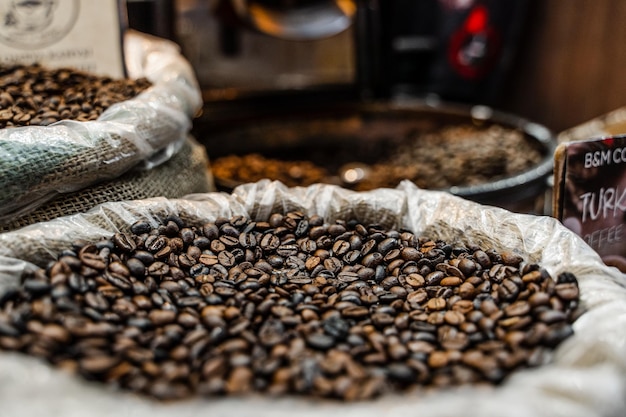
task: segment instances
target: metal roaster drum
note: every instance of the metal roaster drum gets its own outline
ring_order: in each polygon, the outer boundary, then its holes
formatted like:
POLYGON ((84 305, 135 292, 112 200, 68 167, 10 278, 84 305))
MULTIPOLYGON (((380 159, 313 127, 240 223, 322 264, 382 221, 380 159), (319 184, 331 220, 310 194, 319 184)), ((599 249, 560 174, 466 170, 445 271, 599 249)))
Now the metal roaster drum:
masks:
POLYGON ((289 185, 307 185, 318 182, 335 184, 360 191, 383 187, 394 187, 403 179, 413 180, 420 188, 444 190, 471 200, 519 212, 545 214, 544 201, 548 177, 552 174, 555 137, 547 128, 514 115, 497 111, 489 107, 420 102, 340 104, 322 107, 292 108, 288 111, 252 113, 235 121, 216 123, 200 136, 208 151, 217 188, 229 192, 237 185, 265 178, 282 181, 289 185))

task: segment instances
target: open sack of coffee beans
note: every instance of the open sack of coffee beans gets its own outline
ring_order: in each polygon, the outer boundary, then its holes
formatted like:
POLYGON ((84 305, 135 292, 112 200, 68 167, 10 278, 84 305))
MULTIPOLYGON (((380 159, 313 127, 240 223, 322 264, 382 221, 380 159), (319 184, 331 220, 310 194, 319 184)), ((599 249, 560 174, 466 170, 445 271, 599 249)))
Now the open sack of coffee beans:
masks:
POLYGON ((525 215, 471 202, 444 192, 422 190, 405 180, 397 188, 358 192, 324 184, 293 188, 265 180, 237 187, 232 194, 216 193, 193 194, 181 199, 158 198, 103 204, 89 211, 0 234, 0 402, 6 415, 36 416, 54 410, 57 415, 228 416, 313 416, 336 414, 367 416, 621 416, 626 408, 626 280, 618 270, 604 265, 592 249, 553 218, 525 215))
POLYGON ((102 181, 114 179, 134 168, 150 169, 167 160, 181 148, 187 138, 192 118, 201 106, 201 93, 191 67, 181 54, 177 46, 168 41, 131 31, 125 35, 125 56, 128 78, 114 79, 68 69, 51 69, 34 65, 0 66, 0 215, 0 219, 7 221, 31 211, 59 194, 73 192, 102 181))

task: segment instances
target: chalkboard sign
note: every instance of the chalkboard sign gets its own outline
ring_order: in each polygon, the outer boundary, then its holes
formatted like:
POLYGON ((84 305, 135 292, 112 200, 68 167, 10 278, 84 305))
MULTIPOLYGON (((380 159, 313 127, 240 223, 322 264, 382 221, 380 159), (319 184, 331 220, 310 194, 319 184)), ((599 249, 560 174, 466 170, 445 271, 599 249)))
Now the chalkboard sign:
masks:
POLYGON ((559 135, 559 144, 555 152, 555 158, 553 214, 567 227, 578 234, 594 249, 599 253, 607 264, 619 267, 622 271, 626 272, 626 123, 626 111, 622 108, 608 114, 571 129, 559 135))

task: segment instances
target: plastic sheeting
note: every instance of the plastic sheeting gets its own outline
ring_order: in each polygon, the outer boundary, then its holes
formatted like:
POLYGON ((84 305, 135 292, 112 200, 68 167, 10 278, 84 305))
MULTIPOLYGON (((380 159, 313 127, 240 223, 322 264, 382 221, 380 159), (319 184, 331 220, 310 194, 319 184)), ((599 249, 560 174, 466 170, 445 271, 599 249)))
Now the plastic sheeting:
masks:
POLYGON ((119 231, 127 231, 130 224, 142 218, 155 223, 166 214, 176 214, 189 222, 208 222, 219 216, 245 214, 256 220, 266 219, 272 211, 301 210, 308 214, 319 214, 331 221, 337 218, 355 218, 363 222, 376 221, 390 227, 405 227, 418 234, 461 243, 477 242, 487 248, 516 250, 528 260, 543 265, 554 278, 563 271, 573 272, 579 280, 581 303, 586 311, 574 324, 575 333, 556 348, 549 363, 540 367, 517 371, 498 387, 466 387, 404 395, 387 395, 371 401, 345 404, 337 401, 301 399, 292 397, 266 398, 259 396, 208 399, 198 398, 170 403, 162 403, 89 382, 50 367, 36 359, 13 353, 0 353, 0 415, 38 416, 42 415, 164 417, 228 416, 287 417, 297 412, 299 417, 334 416, 437 417, 462 415, 504 417, 623 417, 626 413, 626 277, 616 269, 603 264, 598 255, 577 236, 553 218, 519 214, 470 202, 443 192, 420 190, 407 180, 394 189, 381 189, 369 192, 353 192, 329 185, 316 185, 305 188, 288 188, 279 183, 266 181, 239 186, 231 196, 223 193, 197 194, 174 200, 159 198, 101 205, 84 214, 65 217, 0 235, 0 292, 17 283, 24 269, 45 264, 60 249, 67 248, 74 239, 98 239, 119 231))
POLYGON ((182 146, 191 127, 193 117, 202 105, 201 92, 191 66, 182 56, 176 44, 166 40, 130 31, 125 36, 125 53, 129 78, 147 77, 154 85, 136 97, 111 106, 95 121, 81 122, 64 120, 48 126, 30 126, 0 129, 0 217, 7 218, 28 212, 58 194, 75 191, 100 181, 116 178, 139 164, 146 170, 167 160, 182 146))

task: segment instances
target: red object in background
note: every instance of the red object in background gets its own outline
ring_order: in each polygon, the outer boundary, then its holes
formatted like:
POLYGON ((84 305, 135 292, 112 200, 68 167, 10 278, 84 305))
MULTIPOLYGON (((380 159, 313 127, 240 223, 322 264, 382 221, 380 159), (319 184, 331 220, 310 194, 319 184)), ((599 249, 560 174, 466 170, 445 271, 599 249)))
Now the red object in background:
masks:
POLYGON ((499 55, 501 46, 500 37, 497 31, 490 23, 490 18, 488 9, 482 5, 478 5, 471 10, 463 24, 457 31, 453 33, 450 39, 448 51, 448 58, 451 65, 460 76, 466 79, 478 79, 483 77, 492 69, 496 62, 499 55))
POLYGON ((466 20, 464 25, 466 30, 470 33, 476 34, 482 31, 487 27, 489 18, 487 9, 482 5, 473 9, 466 20))

